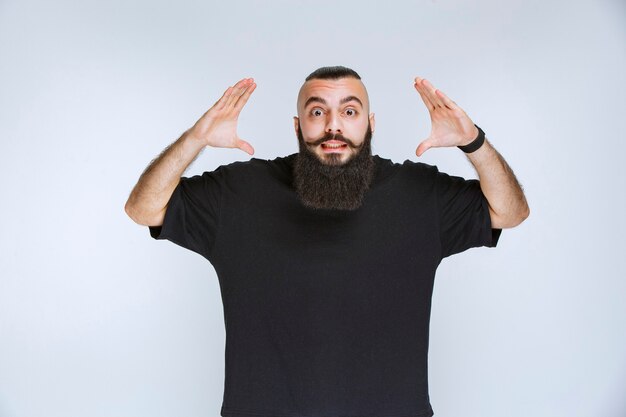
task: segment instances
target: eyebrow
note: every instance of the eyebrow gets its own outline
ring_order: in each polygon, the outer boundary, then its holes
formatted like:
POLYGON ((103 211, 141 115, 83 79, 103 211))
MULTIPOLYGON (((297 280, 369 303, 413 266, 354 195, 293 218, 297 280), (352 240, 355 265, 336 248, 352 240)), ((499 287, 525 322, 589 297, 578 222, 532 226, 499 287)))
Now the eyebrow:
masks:
MULTIPOLYGON (((326 100, 320 97, 314 96, 312 96, 307 99, 305 103, 305 109, 310 103, 317 102, 326 105, 328 105, 327 104, 326 100)), ((352 96, 348 96, 341 99, 340 104, 343 104, 351 101, 355 101, 358 102, 361 107, 363 107, 363 103, 362 102, 358 97, 351 95, 352 96)))

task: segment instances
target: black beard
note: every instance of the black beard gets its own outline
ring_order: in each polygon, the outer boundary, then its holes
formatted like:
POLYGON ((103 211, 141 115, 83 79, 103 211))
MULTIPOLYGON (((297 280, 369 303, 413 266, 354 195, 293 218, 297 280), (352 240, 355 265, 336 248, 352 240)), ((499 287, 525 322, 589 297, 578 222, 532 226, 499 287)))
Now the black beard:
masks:
POLYGON ((341 164, 335 154, 329 154, 329 163, 322 162, 308 147, 304 140, 300 126, 298 126, 298 132, 299 152, 296 156, 293 171, 295 190, 302 203, 306 206, 315 209, 355 210, 361 206, 374 174, 375 166, 371 152, 371 142, 372 134, 369 122, 368 127, 363 141, 360 147, 354 146, 353 142, 339 134, 328 134, 312 143, 317 144, 330 139, 341 140, 353 149, 358 149, 357 153, 346 162, 341 164))

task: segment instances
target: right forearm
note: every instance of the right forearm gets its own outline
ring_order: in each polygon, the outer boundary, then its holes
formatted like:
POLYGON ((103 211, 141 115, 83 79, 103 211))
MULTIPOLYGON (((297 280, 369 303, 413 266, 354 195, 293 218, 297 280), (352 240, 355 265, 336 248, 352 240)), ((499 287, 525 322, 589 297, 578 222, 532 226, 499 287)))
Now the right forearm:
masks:
POLYGON ((236 131, 237 121, 241 110, 256 87, 252 78, 245 78, 226 90, 221 98, 188 130, 181 137, 162 152, 145 170, 131 193, 125 207, 126 212, 136 223, 151 226, 162 225, 169 200, 178 184, 183 173, 205 146, 220 148, 239 148, 252 155, 255 151, 250 144, 238 136, 236 131))
POLYGON ((131 193, 125 207, 127 213, 136 223, 148 225, 161 225, 168 202, 183 173, 196 158, 205 146, 201 141, 190 135, 188 130, 177 140, 169 146, 156 158, 145 169, 131 193))

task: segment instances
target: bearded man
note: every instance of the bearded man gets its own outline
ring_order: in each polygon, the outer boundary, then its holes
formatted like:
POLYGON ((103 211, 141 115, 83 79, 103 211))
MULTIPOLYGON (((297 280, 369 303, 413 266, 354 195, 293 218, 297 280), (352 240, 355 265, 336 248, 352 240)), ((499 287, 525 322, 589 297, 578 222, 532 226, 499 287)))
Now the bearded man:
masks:
POLYGON ((427 355, 431 299, 436 269, 443 258, 475 246, 496 247, 502 228, 515 227, 530 215, 526 199, 511 169, 462 109, 427 80, 417 77, 414 86, 431 114, 432 134, 416 148, 417 157, 432 147, 460 147, 478 172, 479 180, 467 180, 440 172, 434 166, 413 162, 396 163, 370 153, 375 121, 364 84, 357 72, 345 67, 322 67, 307 77, 299 92, 294 125, 300 152, 268 161, 254 158, 246 162, 236 162, 189 178, 180 176, 205 146, 239 148, 252 155, 253 147, 236 134, 238 116, 257 85, 251 77, 238 81, 196 123, 147 167, 132 192, 124 209, 135 222, 149 227, 152 238, 169 240, 204 256, 217 271, 223 304, 226 331, 224 392, 221 415, 225 417, 278 416, 301 417, 424 417, 433 415, 428 393, 427 355))

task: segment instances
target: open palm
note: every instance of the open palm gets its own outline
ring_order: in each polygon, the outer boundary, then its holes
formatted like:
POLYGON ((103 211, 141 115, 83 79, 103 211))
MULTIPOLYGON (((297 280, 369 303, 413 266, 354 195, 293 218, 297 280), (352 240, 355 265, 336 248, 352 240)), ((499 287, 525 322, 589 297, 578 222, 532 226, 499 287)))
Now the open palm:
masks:
POLYGON ((254 151, 253 147, 246 141, 240 138, 237 133, 237 128, 238 118, 242 109, 257 86, 252 78, 247 78, 241 80, 234 85, 226 90, 223 95, 194 125, 190 130, 191 134, 203 141, 208 145, 213 147, 228 148, 238 148, 252 155, 254 151))
POLYGON ((414 86, 420 95, 429 112, 431 120, 431 132, 428 138, 421 142, 416 150, 417 156, 421 156, 425 151, 432 147, 445 147, 462 146, 472 142, 478 134, 478 130, 470 118, 455 102, 450 99, 442 92, 434 87, 428 80, 416 77, 414 86))

